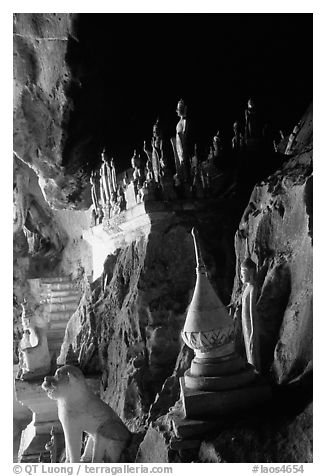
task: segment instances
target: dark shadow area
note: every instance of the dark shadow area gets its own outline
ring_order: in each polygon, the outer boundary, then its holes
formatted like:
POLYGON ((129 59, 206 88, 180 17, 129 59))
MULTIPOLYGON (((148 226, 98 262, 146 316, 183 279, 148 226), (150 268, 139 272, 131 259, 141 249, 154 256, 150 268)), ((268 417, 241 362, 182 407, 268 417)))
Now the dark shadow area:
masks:
POLYGON ((172 158, 169 138, 174 135, 177 118, 175 111, 177 102, 182 96, 189 105, 189 135, 203 150, 219 128, 225 145, 231 141, 234 120, 243 121, 248 96, 254 96, 264 123, 268 123, 271 130, 283 129, 288 135, 311 99, 312 83, 310 71, 312 64, 312 14, 78 14, 74 28, 74 38, 70 39, 66 58, 74 79, 69 91, 73 101, 73 109, 69 117, 63 165, 73 168, 78 161, 83 170, 87 171, 99 165, 101 148, 105 145, 116 158, 119 172, 127 167, 134 149, 142 150, 143 140, 150 140, 153 125, 159 115, 167 148, 172 158), (299 75, 296 69, 288 69, 289 56, 292 64, 303 64, 299 75), (286 70, 286 75, 279 73, 286 70))

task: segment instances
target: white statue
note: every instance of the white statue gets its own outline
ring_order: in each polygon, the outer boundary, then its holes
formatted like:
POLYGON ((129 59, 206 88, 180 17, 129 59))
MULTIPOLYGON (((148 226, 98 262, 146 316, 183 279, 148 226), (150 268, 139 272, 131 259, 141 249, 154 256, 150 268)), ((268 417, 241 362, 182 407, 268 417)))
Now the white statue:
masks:
POLYGON ((58 444, 57 437, 54 431, 54 427, 52 425, 51 434, 51 439, 45 445, 45 450, 51 453, 50 454, 51 463, 57 463, 58 444))
POLYGON ((289 137, 288 143, 285 151, 285 155, 290 155, 292 151, 293 146, 294 146, 297 135, 300 129, 300 123, 296 124, 292 132, 289 137))
POLYGON ((20 345, 20 365, 21 369, 20 378, 24 380, 28 380, 45 375, 50 371, 51 365, 51 360, 48 346, 46 329, 42 320, 36 315, 32 316, 27 314, 26 309, 26 303, 21 304, 23 309, 22 316, 23 336, 20 345))
POLYGON ((106 458, 112 463, 119 462, 122 452, 127 446, 131 437, 131 433, 119 417, 108 404, 104 402, 89 389, 83 374, 79 368, 69 365, 65 365, 57 370, 54 377, 45 377, 42 387, 47 393, 49 398, 57 400, 59 418, 64 431, 66 451, 66 462, 74 463, 81 461, 85 462, 100 463, 106 458), (80 456, 83 431, 87 433, 89 437, 82 457, 80 456))
POLYGON ((260 360, 258 316, 256 308, 257 293, 256 278, 256 265, 250 258, 246 258, 241 265, 241 279, 245 286, 242 297, 242 327, 245 346, 247 359, 249 363, 253 365, 258 372, 260 371, 260 360))
POLYGON ((95 180, 96 178, 94 170, 93 172, 92 170, 90 178, 91 188, 91 196, 95 213, 97 218, 99 212, 99 205, 96 190, 96 185, 95 180))

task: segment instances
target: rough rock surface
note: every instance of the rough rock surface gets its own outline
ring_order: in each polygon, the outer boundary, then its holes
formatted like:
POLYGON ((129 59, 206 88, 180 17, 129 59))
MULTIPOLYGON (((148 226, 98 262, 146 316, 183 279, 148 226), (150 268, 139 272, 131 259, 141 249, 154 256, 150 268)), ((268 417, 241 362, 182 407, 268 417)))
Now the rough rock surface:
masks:
POLYGON ((221 432, 216 439, 210 441, 209 444, 203 441, 199 454, 199 462, 225 462, 229 463, 248 462, 287 463, 309 463, 313 462, 312 453, 312 405, 309 405, 304 411, 294 418, 279 417, 264 415, 263 425, 261 417, 239 422, 229 425, 229 428, 221 432))
POLYGON ((69 322, 59 361, 64 364, 68 351, 72 347, 77 356, 84 347, 85 353, 80 363, 85 373, 102 372, 103 396, 129 424, 131 428, 142 427, 148 417, 152 420, 165 413, 179 397, 179 378, 190 365, 192 353, 182 345, 180 334, 185 318, 186 310, 190 302, 195 282, 195 259, 191 229, 194 224, 198 227, 201 238, 204 258, 219 294, 226 304, 229 302, 232 284, 232 271, 234 264, 234 256, 232 252, 232 237, 236 224, 231 214, 221 205, 219 209, 203 210, 178 216, 171 214, 171 218, 153 226, 149 234, 143 234, 129 244, 117 250, 105 263, 105 272, 100 279, 93 283, 88 297, 84 296, 79 308, 69 322), (107 287, 102 289, 106 277, 107 287), (223 230, 229 230, 228 234, 223 234, 223 230))
POLYGON ((18 159, 14 158, 14 224, 13 247, 13 282, 14 304, 14 362, 17 362, 17 344, 21 337, 21 327, 20 323, 21 305, 25 297, 29 302, 30 310, 34 309, 38 304, 31 294, 27 280, 34 278, 57 276, 61 275, 70 276, 75 280, 91 273, 92 260, 90 247, 82 238, 83 229, 89 228, 90 220, 90 212, 65 210, 55 210, 50 208, 41 191, 36 173, 28 166, 18 159))
MULTIPOLYGON (((272 401, 268 407, 262 408, 235 420, 222 421, 215 437, 204 440, 196 456, 194 450, 188 455, 179 452, 180 461, 217 462, 312 462, 312 291, 312 181, 311 110, 308 110, 302 121, 299 134, 301 149, 285 163, 283 167, 254 188, 249 204, 243 215, 235 240, 237 262, 232 301, 235 308, 240 309, 242 286, 239 279, 239 268, 248 248, 259 269, 259 285, 260 293, 258 304, 264 371, 274 380, 272 401)), ((172 376, 168 377, 150 410, 149 419, 152 423, 139 449, 138 456, 142 462, 146 456, 154 453, 165 462, 168 457, 170 462, 176 461, 176 454, 170 449, 174 434, 170 425, 162 425, 162 419, 169 422, 174 411, 168 411, 178 398, 177 385, 178 370, 184 370, 183 362, 189 365, 192 356, 184 354, 183 348, 172 376)), ((241 324, 238 320, 239 337, 241 337, 241 324)))
POLYGON ((248 251, 258 267, 258 280, 259 290, 257 308, 259 316, 260 334, 262 353, 262 365, 266 372, 271 368, 278 383, 284 383, 300 376, 310 364, 312 360, 312 146, 311 142, 312 112, 309 108, 303 119, 301 129, 298 136, 302 151, 288 160, 283 168, 257 185, 253 190, 249 204, 242 218, 235 240, 235 246, 237 258, 235 282, 233 292, 233 302, 240 302, 242 285, 239 278, 240 264, 248 251))
MULTIPOLYGON (((236 261, 232 245, 233 236, 239 223, 238 210, 223 201, 205 217, 195 217, 202 237, 204 256, 212 280, 225 304, 229 303, 235 270, 232 303, 239 309, 242 288, 239 278, 239 268, 247 247, 259 268, 259 309, 264 370, 268 375, 272 369, 273 378, 282 391, 272 417, 266 413, 230 425, 201 448, 200 460, 231 461, 311 461, 311 406, 305 408, 311 398, 312 316, 312 113, 309 109, 304 117, 290 158, 280 170, 257 184, 242 218, 235 240, 236 261), (297 401, 301 404, 290 412, 292 401, 297 401)), ((102 395, 135 431, 151 422, 142 447, 143 455, 157 447, 157 463, 176 458, 164 445, 170 441, 159 434, 161 425, 155 424, 179 398, 178 378, 189 365, 193 354, 182 345, 180 333, 195 282, 195 264, 192 240, 189 232, 194 220, 190 213, 186 219, 182 218, 138 238, 107 259, 102 277, 90 286, 85 279, 85 293, 78 309, 69 322, 60 358, 64 360, 73 351, 85 373, 102 375, 102 395), (102 287, 107 276, 107 287, 102 287)), ((14 289, 16 322, 20 312, 19 304, 28 293, 26 278, 61 274, 88 275, 90 249, 81 238, 82 229, 89 227, 90 217, 86 212, 52 211, 48 205, 57 208, 86 208, 90 203, 88 180, 82 168, 83 144, 71 146, 71 137, 78 138, 78 130, 73 130, 71 121, 75 97, 80 86, 76 78, 76 66, 72 62, 71 51, 78 48, 75 36, 75 14, 14 14, 14 157, 16 219, 14 225, 14 289)))
POLYGON ((17 157, 33 168, 39 177, 41 187, 48 202, 57 208, 65 208, 79 206, 90 205, 88 180, 72 157, 65 157, 65 167, 63 167, 69 122, 73 107, 73 98, 79 86, 71 60, 70 52, 77 42, 74 36, 74 23, 77 17, 73 14, 46 13, 48 14, 30 13, 26 14, 16 13, 14 17, 14 152, 17 157))

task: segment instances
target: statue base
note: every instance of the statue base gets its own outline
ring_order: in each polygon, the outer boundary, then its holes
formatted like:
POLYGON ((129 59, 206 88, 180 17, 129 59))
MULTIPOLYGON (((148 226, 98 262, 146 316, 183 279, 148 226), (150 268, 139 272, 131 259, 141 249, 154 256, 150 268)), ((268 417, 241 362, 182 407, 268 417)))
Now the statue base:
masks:
POLYGON ((244 359, 234 352, 222 356, 206 358, 196 356, 192 361, 190 369, 185 372, 184 376, 186 388, 194 390, 211 391, 227 390, 235 388, 242 387, 251 383, 255 380, 257 375, 253 366, 244 361, 244 359))
POLYGON ((244 359, 234 352, 228 355, 214 358, 203 358, 195 357, 191 363, 190 372, 193 377, 202 377, 200 376, 212 377, 233 374, 244 369, 246 367, 246 363, 244 359))
POLYGON ((195 376, 188 370, 184 373, 185 384, 188 389, 196 390, 209 391, 229 390, 240 387, 243 387, 251 383, 255 380, 257 374, 252 366, 248 364, 244 369, 233 374, 229 374, 220 376, 195 376))
POLYGON ((205 391, 188 387, 186 384, 186 375, 180 379, 181 397, 184 409, 186 419, 205 419, 213 416, 220 417, 224 417, 228 415, 235 415, 267 401, 272 398, 271 388, 270 385, 262 380, 255 373, 255 380, 248 385, 237 388, 214 391, 205 391))

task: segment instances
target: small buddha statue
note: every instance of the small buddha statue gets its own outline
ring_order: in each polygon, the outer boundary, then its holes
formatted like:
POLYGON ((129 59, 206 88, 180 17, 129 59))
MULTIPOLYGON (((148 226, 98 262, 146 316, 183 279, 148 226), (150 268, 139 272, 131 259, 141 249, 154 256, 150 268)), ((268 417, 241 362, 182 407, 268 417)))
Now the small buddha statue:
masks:
POLYGON ((117 190, 117 204, 118 214, 126 210, 126 204, 125 195, 122 186, 119 186, 117 190))
POLYGON ((161 173, 161 163, 163 156, 163 144, 162 135, 159 123, 159 119, 158 118, 153 127, 152 146, 152 166, 155 182, 159 182, 160 177, 161 173))
POLYGON ((92 170, 90 178, 91 188, 91 195, 93 206, 94 207, 93 210, 95 213, 95 221, 99 213, 99 205, 96 190, 95 178, 96 178, 94 170, 93 172, 92 170))
POLYGON ((176 126, 176 132, 175 147, 179 164, 179 170, 177 169, 178 174, 182 181, 188 181, 189 175, 189 167, 187 153, 187 146, 186 142, 188 125, 187 118, 187 107, 183 99, 180 99, 179 103, 178 101, 176 112, 180 119, 176 126))
POLYGON ((242 150, 243 148, 244 138, 243 140, 243 135, 240 129, 240 125, 238 121, 235 121, 233 125, 233 129, 234 135, 232 139, 232 150, 236 152, 238 152, 242 150))
POLYGON ((104 148, 101 154, 102 163, 101 165, 100 172, 101 182, 102 200, 104 201, 103 206, 105 205, 109 205, 110 201, 110 194, 108 182, 108 168, 109 166, 106 155, 106 149, 104 148))
POLYGON ((50 436, 51 434, 51 439, 45 445, 45 450, 51 453, 50 454, 51 463, 57 463, 58 444, 57 437, 54 431, 54 427, 52 425, 50 436))
POLYGON ((186 388, 196 390, 222 390, 244 386, 254 380, 256 375, 252 366, 247 364, 243 358, 237 354, 235 346, 235 329, 234 322, 210 282, 205 264, 203 260, 197 231, 193 228, 192 233, 194 240, 197 267, 196 268, 196 284, 192 299, 188 309, 184 327, 181 335, 186 345, 193 349, 195 353, 190 369, 186 371, 184 375, 186 388))
POLYGON ((48 345, 46 332, 43 323, 37 322, 37 317, 29 312, 27 312, 27 304, 25 300, 22 306, 23 309, 22 316, 23 337, 20 343, 20 365, 21 369, 20 376, 21 380, 28 380, 44 375, 49 372, 51 365, 51 360, 48 345))
POLYGON ((298 133, 300 129, 300 123, 299 123, 297 124, 296 124, 292 132, 289 137, 289 138, 285 152, 285 155, 289 155, 292 153, 292 149, 295 143, 296 138, 298 133))
POLYGON ((258 139, 260 135, 259 126, 258 114, 257 111, 256 106, 252 98, 249 98, 247 105, 247 109, 245 111, 245 133, 246 139, 247 141, 251 139, 258 139))
POLYGON ((197 144, 195 144, 194 149, 194 154, 191 159, 191 172, 192 186, 191 184, 193 195, 197 198, 203 198, 204 194, 201 173, 201 167, 198 158, 198 151, 197 144))
POLYGON ((242 282, 245 286, 242 296, 242 313, 241 317, 243 334, 247 359, 248 362, 253 365, 256 371, 260 372, 260 360, 258 316, 256 308, 257 293, 256 278, 256 265, 248 256, 241 264, 240 274, 242 282))
POLYGON ((117 191, 117 184, 116 171, 115 166, 114 159, 112 156, 110 163, 111 181, 112 188, 112 192, 115 194, 117 191))
POLYGON ((213 138, 213 154, 214 158, 218 159, 221 156, 223 148, 222 146, 222 142, 220 134, 220 133, 219 129, 216 134, 213 138))

